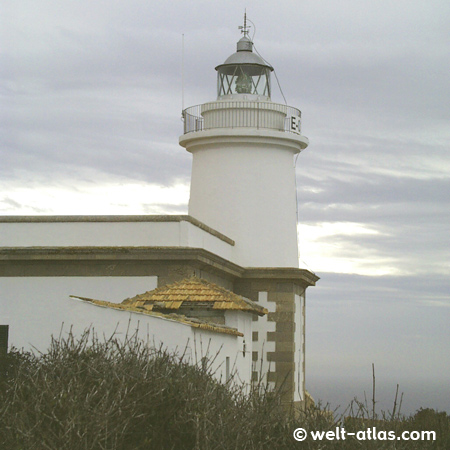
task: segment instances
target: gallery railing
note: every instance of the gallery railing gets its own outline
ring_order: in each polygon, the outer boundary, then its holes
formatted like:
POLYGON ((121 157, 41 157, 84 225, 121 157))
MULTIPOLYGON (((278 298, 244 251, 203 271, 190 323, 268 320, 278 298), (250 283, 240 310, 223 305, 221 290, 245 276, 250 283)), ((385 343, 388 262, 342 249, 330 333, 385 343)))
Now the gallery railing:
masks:
POLYGON ((182 115, 184 123, 184 134, 216 128, 232 128, 249 127, 261 129, 269 129, 300 134, 301 130, 301 111, 296 108, 281 104, 263 101, 217 101, 194 106, 188 108, 182 111, 182 115))

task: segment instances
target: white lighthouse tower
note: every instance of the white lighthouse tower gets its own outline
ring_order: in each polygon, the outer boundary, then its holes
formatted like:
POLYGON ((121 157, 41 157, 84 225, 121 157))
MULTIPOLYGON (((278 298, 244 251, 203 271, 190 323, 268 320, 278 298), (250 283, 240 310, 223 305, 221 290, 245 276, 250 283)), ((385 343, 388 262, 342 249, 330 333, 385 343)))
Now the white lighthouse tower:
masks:
POLYGON ((237 51, 217 67, 217 100, 184 110, 184 134, 180 139, 180 144, 193 154, 193 160, 189 209, 189 215, 222 232, 236 242, 234 253, 235 262, 245 267, 299 267, 297 232, 296 194, 294 156, 308 146, 308 139, 300 134, 300 110, 272 102, 270 76, 273 68, 254 52, 245 22, 243 36, 237 43, 237 51))
POLYGON ((267 383, 269 387, 283 389, 283 402, 305 404, 305 294, 307 287, 314 285, 319 278, 311 272, 299 267, 295 170, 294 156, 307 147, 308 139, 301 134, 301 112, 295 108, 272 102, 270 77, 273 68, 255 53, 244 18, 243 37, 237 42, 237 51, 217 67, 217 100, 183 110, 184 133, 180 138, 180 144, 193 154, 193 160, 189 209, 189 215, 206 225, 224 234, 234 242, 229 261, 239 266, 240 278, 232 280, 234 292, 259 303, 269 311, 268 315, 253 322, 251 347, 253 367, 252 380, 267 383))

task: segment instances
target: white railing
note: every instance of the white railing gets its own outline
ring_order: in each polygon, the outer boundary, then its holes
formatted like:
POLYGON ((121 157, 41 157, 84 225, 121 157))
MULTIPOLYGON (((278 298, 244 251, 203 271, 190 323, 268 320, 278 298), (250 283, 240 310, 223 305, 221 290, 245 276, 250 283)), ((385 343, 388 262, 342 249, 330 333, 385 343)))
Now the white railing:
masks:
POLYGON ((269 129, 300 134, 301 130, 301 110, 286 105, 269 102, 249 101, 217 101, 194 106, 188 108, 183 110, 182 114, 184 125, 184 134, 216 128, 240 128, 245 127, 269 129))

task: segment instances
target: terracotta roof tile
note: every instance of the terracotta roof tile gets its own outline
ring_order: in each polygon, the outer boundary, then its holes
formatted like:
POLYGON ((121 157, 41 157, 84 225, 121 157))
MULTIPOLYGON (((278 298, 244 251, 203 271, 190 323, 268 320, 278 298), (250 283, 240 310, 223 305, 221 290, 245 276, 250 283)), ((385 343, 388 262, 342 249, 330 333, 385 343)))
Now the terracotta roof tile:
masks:
POLYGON ((216 310, 239 310, 254 313, 261 315, 267 314, 267 310, 256 303, 249 300, 213 283, 207 281, 196 277, 191 277, 178 282, 155 289, 125 300, 122 304, 131 305, 138 308, 144 305, 153 305, 153 311, 158 310, 179 309, 183 306, 188 307, 209 307, 216 310))
POLYGON ((249 300, 213 283, 195 277, 191 277, 178 282, 155 289, 125 300, 121 303, 115 303, 81 297, 72 297, 98 306, 145 314, 177 321, 196 328, 239 336, 244 336, 238 330, 221 324, 173 313, 167 311, 179 311, 183 306, 199 309, 230 310, 238 310, 263 315, 269 313, 266 309, 249 300))

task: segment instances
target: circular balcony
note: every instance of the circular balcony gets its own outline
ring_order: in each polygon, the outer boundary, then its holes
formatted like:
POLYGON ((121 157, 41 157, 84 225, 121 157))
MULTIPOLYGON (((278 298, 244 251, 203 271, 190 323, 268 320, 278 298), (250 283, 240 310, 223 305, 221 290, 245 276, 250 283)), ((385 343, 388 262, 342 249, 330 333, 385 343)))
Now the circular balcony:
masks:
POLYGON ((184 134, 206 130, 221 128, 245 128, 268 129, 293 133, 297 134, 301 134, 301 110, 282 104, 273 103, 269 101, 251 101, 243 100, 241 101, 216 101, 190 107, 184 110, 182 114, 184 125, 184 134))

